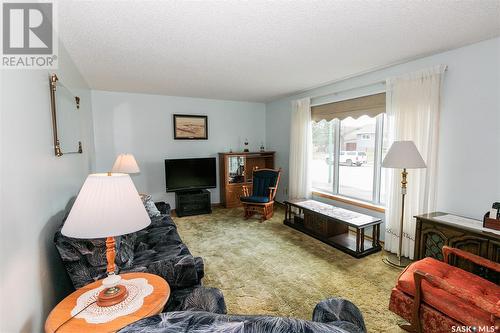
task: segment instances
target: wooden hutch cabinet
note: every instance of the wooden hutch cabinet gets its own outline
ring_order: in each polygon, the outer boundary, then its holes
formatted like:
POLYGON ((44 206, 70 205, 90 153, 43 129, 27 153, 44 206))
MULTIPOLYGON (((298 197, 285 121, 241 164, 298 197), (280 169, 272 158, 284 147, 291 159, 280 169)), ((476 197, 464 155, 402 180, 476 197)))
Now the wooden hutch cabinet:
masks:
MULTIPOLYGON (((414 260, 418 260, 427 257, 432 257, 439 260, 443 260, 441 248, 445 245, 461 249, 488 259, 494 262, 500 262, 500 235, 486 230, 481 227, 482 222, 478 221, 478 226, 467 226, 455 224, 436 219, 438 217, 446 214, 441 212, 436 212, 427 214, 416 216, 416 236, 415 243, 414 260)), ((461 268, 474 273, 499 284, 500 278, 498 273, 489 270, 471 263, 460 258, 454 258, 454 265, 461 268)))
POLYGON ((256 168, 269 168, 274 169, 275 152, 236 152, 234 153, 219 153, 220 187, 220 196, 221 204, 227 208, 237 207, 241 205, 239 198, 242 194, 243 185, 246 185, 251 192, 252 186, 252 171, 256 168))

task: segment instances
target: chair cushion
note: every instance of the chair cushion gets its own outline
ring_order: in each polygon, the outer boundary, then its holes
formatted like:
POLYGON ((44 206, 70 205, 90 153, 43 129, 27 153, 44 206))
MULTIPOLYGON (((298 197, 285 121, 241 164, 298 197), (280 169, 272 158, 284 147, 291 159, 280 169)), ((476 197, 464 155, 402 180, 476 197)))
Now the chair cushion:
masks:
POLYGON ((252 196, 258 196, 265 197, 269 196, 269 187, 275 187, 278 177, 278 172, 274 170, 257 170, 253 172, 253 179, 252 196))
POLYGON ((251 195, 253 196, 243 196, 239 199, 243 202, 252 203, 267 203, 269 202, 269 198, 264 196, 257 196, 251 195))
MULTIPOLYGON (((451 285, 465 289, 476 297, 481 298, 493 304, 495 304, 500 301, 500 287, 491 282, 471 273, 432 258, 428 257, 414 263, 409 266, 403 271, 398 280, 397 288, 409 295, 415 296, 414 270, 419 270, 431 274, 444 280, 451 285)), ((426 281, 422 280, 423 301, 450 317, 467 325, 491 325, 491 315, 485 311, 479 308, 472 303, 457 297, 441 289, 434 287, 426 281)))

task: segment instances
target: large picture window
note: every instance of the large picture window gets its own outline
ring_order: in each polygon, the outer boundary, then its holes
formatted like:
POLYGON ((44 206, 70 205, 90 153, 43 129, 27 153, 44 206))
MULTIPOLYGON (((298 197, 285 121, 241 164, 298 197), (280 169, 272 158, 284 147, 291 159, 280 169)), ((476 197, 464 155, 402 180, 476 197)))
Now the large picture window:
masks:
POLYGON ((362 109, 350 116, 347 110, 338 118, 334 112, 329 118, 323 107, 321 117, 321 121, 316 115, 312 124, 313 144, 313 151, 311 164, 312 174, 312 185, 314 190, 344 196, 380 205, 384 203, 384 189, 381 185, 382 174, 381 169, 382 156, 385 155, 383 130, 385 113, 380 110, 362 115, 362 109))

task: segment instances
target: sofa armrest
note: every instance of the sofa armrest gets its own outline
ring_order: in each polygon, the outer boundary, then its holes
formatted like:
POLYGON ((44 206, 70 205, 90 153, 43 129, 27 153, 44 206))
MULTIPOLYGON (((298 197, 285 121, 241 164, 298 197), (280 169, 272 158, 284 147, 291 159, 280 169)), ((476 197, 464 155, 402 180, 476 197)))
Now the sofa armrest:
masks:
POLYGON ((181 311, 203 311, 215 313, 220 314, 226 314, 227 310, 223 294, 220 290, 216 288, 198 287, 199 288, 194 288, 192 292, 186 296, 181 306, 181 311))
POLYGON ((356 305, 349 301, 341 298, 329 298, 318 303, 314 309, 312 319, 314 321, 322 323, 335 323, 335 325, 343 328, 349 332, 366 332, 366 328, 362 314, 356 305))
POLYGON ((461 250, 457 248, 453 248, 448 246, 443 246, 442 250, 444 262, 450 264, 449 260, 450 258, 450 254, 460 257, 469 261, 473 263, 495 271, 500 273, 500 264, 489 260, 483 257, 461 250))
POLYGON ((180 244, 182 241, 177 231, 177 227, 169 215, 164 215, 151 218, 151 224, 144 229, 135 232, 136 237, 134 249, 135 252, 153 248, 165 243, 172 244, 180 244))
POLYGON ((155 253, 152 251, 146 251, 142 253, 141 252, 139 257, 134 259, 132 266, 121 270, 121 272, 134 271, 143 271, 160 276, 166 280, 172 289, 179 289, 197 286, 201 283, 203 264, 202 259, 188 254, 166 256, 162 258, 162 253, 155 253))

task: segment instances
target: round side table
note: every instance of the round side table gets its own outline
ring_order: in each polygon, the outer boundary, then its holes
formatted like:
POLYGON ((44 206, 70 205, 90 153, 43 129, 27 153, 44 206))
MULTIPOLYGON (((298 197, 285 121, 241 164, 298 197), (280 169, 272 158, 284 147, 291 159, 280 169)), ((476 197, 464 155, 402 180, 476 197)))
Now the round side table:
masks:
POLYGON ((149 284, 153 286, 153 292, 144 298, 144 303, 140 309, 128 315, 122 316, 108 322, 99 324, 88 323, 85 319, 79 318, 73 318, 66 322, 71 316, 71 312, 76 304, 78 297, 89 290, 94 289, 102 285, 102 280, 99 280, 77 290, 68 296, 63 300, 52 310, 47 319, 45 325, 45 333, 53 333, 57 330, 58 333, 64 333, 83 332, 87 333, 94 332, 115 332, 131 323, 146 317, 158 314, 162 311, 170 295, 170 288, 167 282, 159 276, 147 273, 126 273, 120 275, 124 280, 139 278, 145 278, 149 284))

